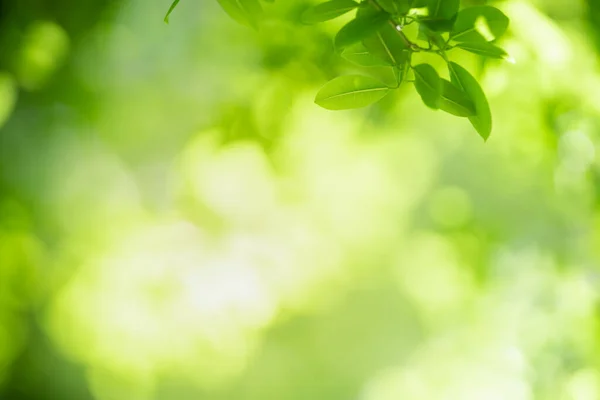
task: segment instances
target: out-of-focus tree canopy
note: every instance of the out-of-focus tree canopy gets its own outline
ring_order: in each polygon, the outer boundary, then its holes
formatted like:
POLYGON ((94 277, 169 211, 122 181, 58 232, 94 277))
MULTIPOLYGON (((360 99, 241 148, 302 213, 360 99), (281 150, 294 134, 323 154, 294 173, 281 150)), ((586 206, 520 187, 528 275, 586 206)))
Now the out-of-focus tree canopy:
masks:
MULTIPOLYGON (((255 29, 235 23, 214 0, 180 2, 165 25, 169 1, 28 1, 0 2, 0 400, 358 399, 363 400, 595 400, 600 398, 600 320, 598 314, 600 258, 600 128, 597 5, 592 1, 541 0, 461 1, 461 7, 491 4, 511 19, 507 33, 498 41, 516 63, 451 51, 449 60, 465 66, 481 84, 493 113, 494 131, 486 143, 475 135, 469 120, 426 108, 409 82, 367 109, 326 111, 314 103, 316 93, 328 80, 359 71, 334 48, 334 35, 354 17, 350 14, 316 25, 306 25, 301 16, 314 2, 294 0, 263 3, 264 13, 255 29)), ((440 71, 446 62, 436 54, 425 60, 440 71)), ((385 81, 385 70, 370 70, 385 81)))

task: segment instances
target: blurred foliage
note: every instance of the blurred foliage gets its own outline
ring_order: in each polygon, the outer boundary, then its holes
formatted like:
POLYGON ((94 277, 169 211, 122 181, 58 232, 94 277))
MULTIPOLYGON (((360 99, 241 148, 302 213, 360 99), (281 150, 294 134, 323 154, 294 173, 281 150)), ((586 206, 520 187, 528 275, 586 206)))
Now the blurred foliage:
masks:
POLYGON ((600 398, 599 274, 600 250, 599 73, 594 1, 507 0, 492 3, 510 17, 511 25, 501 44, 516 61, 514 65, 457 54, 452 60, 467 66, 481 82, 495 115, 494 135, 485 144, 473 137, 469 121, 424 108, 417 93, 401 88, 368 109, 332 112, 314 105, 314 92, 329 79, 356 69, 334 51, 332 38, 348 18, 308 27, 299 20, 309 1, 277 1, 267 5, 258 30, 237 25, 214 1, 180 2, 168 26, 162 22, 168 1, 85 2, 28 0, 1 3, 0 127, 0 400, 272 399, 449 400, 595 400, 600 398))
MULTIPOLYGON (((448 53, 455 49, 464 50, 482 57, 513 61, 505 50, 496 45, 508 28, 509 18, 497 8, 488 5, 462 8, 460 0, 363 0, 359 2, 352 0, 328 0, 306 8, 299 17, 302 22, 309 25, 334 20, 350 13, 354 17, 339 29, 335 36, 334 47, 342 57, 357 67, 364 69, 361 74, 341 75, 331 80, 320 89, 315 98, 315 103, 326 109, 343 110, 365 107, 379 101, 408 82, 413 82, 416 90, 425 105, 434 110, 440 110, 459 117, 467 117, 482 138, 487 141, 492 129, 492 119, 488 101, 477 79, 458 63, 450 61, 448 53), (420 59, 420 54, 440 56, 446 64, 441 77, 434 65, 420 59)), ((260 0, 218 0, 223 10, 239 23, 259 29, 263 18, 263 6, 260 0)), ((167 12, 165 22, 180 2, 175 0, 167 12)))

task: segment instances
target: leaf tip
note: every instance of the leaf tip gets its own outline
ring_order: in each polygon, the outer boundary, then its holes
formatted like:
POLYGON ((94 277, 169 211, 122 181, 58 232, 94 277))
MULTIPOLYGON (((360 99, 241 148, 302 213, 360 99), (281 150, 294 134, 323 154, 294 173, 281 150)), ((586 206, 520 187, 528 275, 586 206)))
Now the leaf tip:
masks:
POLYGON ((480 130, 476 129, 482 138, 484 142, 486 144, 491 135, 491 126, 489 130, 480 130))
POLYGON ((165 16, 164 21, 167 24, 169 24, 169 18, 171 14, 174 10, 178 4, 180 0, 174 0, 165 16))

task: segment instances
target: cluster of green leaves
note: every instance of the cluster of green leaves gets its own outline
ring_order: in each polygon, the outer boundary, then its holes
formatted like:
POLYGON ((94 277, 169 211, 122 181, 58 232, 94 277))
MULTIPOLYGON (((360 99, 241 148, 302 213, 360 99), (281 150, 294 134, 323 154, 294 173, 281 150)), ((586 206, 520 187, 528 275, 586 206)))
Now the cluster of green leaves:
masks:
POLYGON ((397 80, 394 86, 369 76, 357 75, 340 76, 327 83, 316 96, 316 103, 325 108, 335 110, 363 107, 379 100, 406 81, 411 81, 426 106, 435 110, 439 109, 456 116, 468 118, 479 134, 485 139, 490 136, 492 125, 492 118, 487 99, 477 80, 462 66, 449 60, 448 52, 453 49, 460 49, 485 57, 505 59, 508 54, 494 43, 506 32, 509 20, 504 13, 492 6, 477 6, 460 9, 460 0, 365 0, 359 3, 353 0, 331 0, 307 9, 302 16, 305 23, 316 23, 333 19, 355 10, 356 16, 342 27, 335 37, 335 47, 345 59, 362 67, 387 66, 395 71, 397 80), (442 78, 434 66, 428 63, 414 64, 413 55, 420 52, 433 53, 443 58, 447 65, 449 80, 442 78), (410 37, 408 26, 416 23, 415 37, 410 37))
MULTIPOLYGON (((468 7, 461 9, 459 0, 331 0, 307 8, 302 15, 302 21, 307 24, 319 23, 337 18, 354 11, 354 17, 337 32, 334 41, 335 47, 342 57, 362 68, 384 68, 392 73, 394 79, 377 79, 371 76, 355 74, 339 76, 325 84, 316 96, 315 102, 326 109, 339 110, 363 107, 378 101, 405 82, 412 82, 425 105, 433 110, 441 110, 456 116, 468 118, 475 129, 484 140, 489 137, 492 127, 492 116, 486 96, 476 78, 458 63, 450 61, 449 52, 454 49, 460 49, 483 57, 508 59, 508 54, 495 43, 508 30, 509 18, 497 8, 488 5, 468 7), (446 80, 433 65, 427 62, 415 63, 415 53, 432 53, 440 56, 447 66, 446 80)), ((256 26, 263 9, 259 0, 218 0, 223 9, 235 20, 246 25, 256 26)), ((173 10, 179 0, 175 0, 169 12, 173 10)))

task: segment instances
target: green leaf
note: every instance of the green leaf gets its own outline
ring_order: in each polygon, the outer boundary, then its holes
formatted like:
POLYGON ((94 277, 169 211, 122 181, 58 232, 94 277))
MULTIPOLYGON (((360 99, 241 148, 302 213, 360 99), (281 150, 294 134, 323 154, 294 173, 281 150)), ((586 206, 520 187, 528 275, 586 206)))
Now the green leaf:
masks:
POLYGON ((410 57, 409 60, 403 65, 395 67, 397 86, 398 87, 404 82, 410 70, 410 57))
POLYGON ((358 75, 349 75, 336 78, 324 85, 318 93, 315 99, 315 103, 326 109, 333 110, 340 110, 364 107, 382 99, 390 90, 387 86, 374 78, 358 75))
POLYGON ((180 0, 174 0, 169 9, 166 15, 165 14, 164 22, 168 24, 169 22, 169 17, 170 15, 174 10, 178 4, 180 0))
POLYGON ((395 15, 404 15, 411 9, 411 5, 409 0, 375 0, 379 6, 389 13, 395 15))
POLYGON ((466 93, 450 82, 442 78, 442 91, 440 103, 440 109, 453 115, 461 117, 467 117, 475 115, 475 108, 473 103, 469 98, 466 93))
POLYGON ((427 0, 428 16, 421 18, 419 22, 426 25, 430 30, 438 32, 446 32, 451 30, 455 22, 461 0, 427 0))
POLYGON ((432 19, 428 18, 423 18, 419 20, 420 25, 425 26, 430 30, 436 32, 449 32, 454 25, 455 21, 455 17, 449 19, 444 19, 436 18, 432 19))
POLYGON ((507 31, 509 23, 508 17, 501 11, 495 7, 487 6, 477 6, 464 9, 459 12, 450 36, 452 40, 463 42, 483 42, 488 41, 478 30, 478 22, 482 21, 486 26, 486 28, 496 41, 500 37, 507 31))
POLYGON ((493 58, 504 59, 508 58, 506 51, 499 47, 487 42, 463 42, 456 44, 456 48, 457 47, 475 54, 487 57, 493 58))
POLYGON ((452 83, 464 91, 473 103, 475 107, 475 115, 469 117, 470 122, 482 138, 486 140, 490 135, 492 127, 492 118, 491 113, 487 99, 482 89, 476 79, 465 69, 459 65, 453 62, 449 62, 448 65, 452 83))
POLYGON ((401 82, 402 77, 400 72, 397 67, 385 66, 376 66, 372 67, 367 71, 370 76, 376 79, 386 85, 390 89, 399 87, 401 82))
POLYGON ((413 68, 415 75, 415 87, 422 99, 425 105, 433 109, 438 109, 440 105, 440 101, 442 92, 442 85, 441 80, 436 70, 430 64, 419 64, 413 68))
POLYGON ((356 18, 361 18, 369 16, 374 16, 381 13, 381 7, 378 7, 378 5, 374 3, 369 1, 365 2, 363 1, 358 9, 356 14, 356 18))
POLYGON ((387 62, 378 57, 377 57, 370 53, 368 49, 361 43, 358 43, 348 47, 342 52, 341 56, 347 60, 357 65, 366 67, 381 66, 392 65, 387 62))
POLYGON ((460 4, 460 0, 428 0, 427 7, 429 11, 428 17, 431 19, 438 19, 449 20, 453 18, 458 12, 460 4))
POLYGON ((256 27, 260 16, 262 13, 262 7, 258 0, 217 0, 226 13, 230 15, 233 19, 242 24, 256 27))
POLYGON ((358 3, 352 0, 333 0, 319 4, 306 10, 302 15, 301 20, 307 24, 311 24, 330 20, 338 17, 358 7, 358 3))
POLYGON ((412 0, 410 6, 412 8, 422 8, 427 6, 429 2, 429 0, 412 0))
POLYGON ((435 31, 430 29, 425 23, 420 23, 418 30, 418 38, 422 40, 431 42, 440 48, 444 48, 446 43, 441 33, 435 31))
POLYGON ((411 1, 412 0, 394 0, 397 5, 398 13, 402 15, 406 15, 411 8, 412 8, 411 1))
POLYGON ((381 27, 389 21, 389 14, 380 12, 380 13, 369 14, 362 16, 360 16, 343 26, 337 34, 335 38, 335 46, 340 49, 362 40, 377 32, 381 27))
POLYGON ((364 46, 375 56, 383 60, 390 65, 403 65, 409 57, 408 45, 406 39, 402 36, 401 32, 397 31, 391 24, 385 24, 379 31, 363 40, 364 46))
POLYGON ((398 8, 396 3, 395 0, 375 0, 378 5, 387 12, 391 14, 394 14, 398 13, 398 8))

